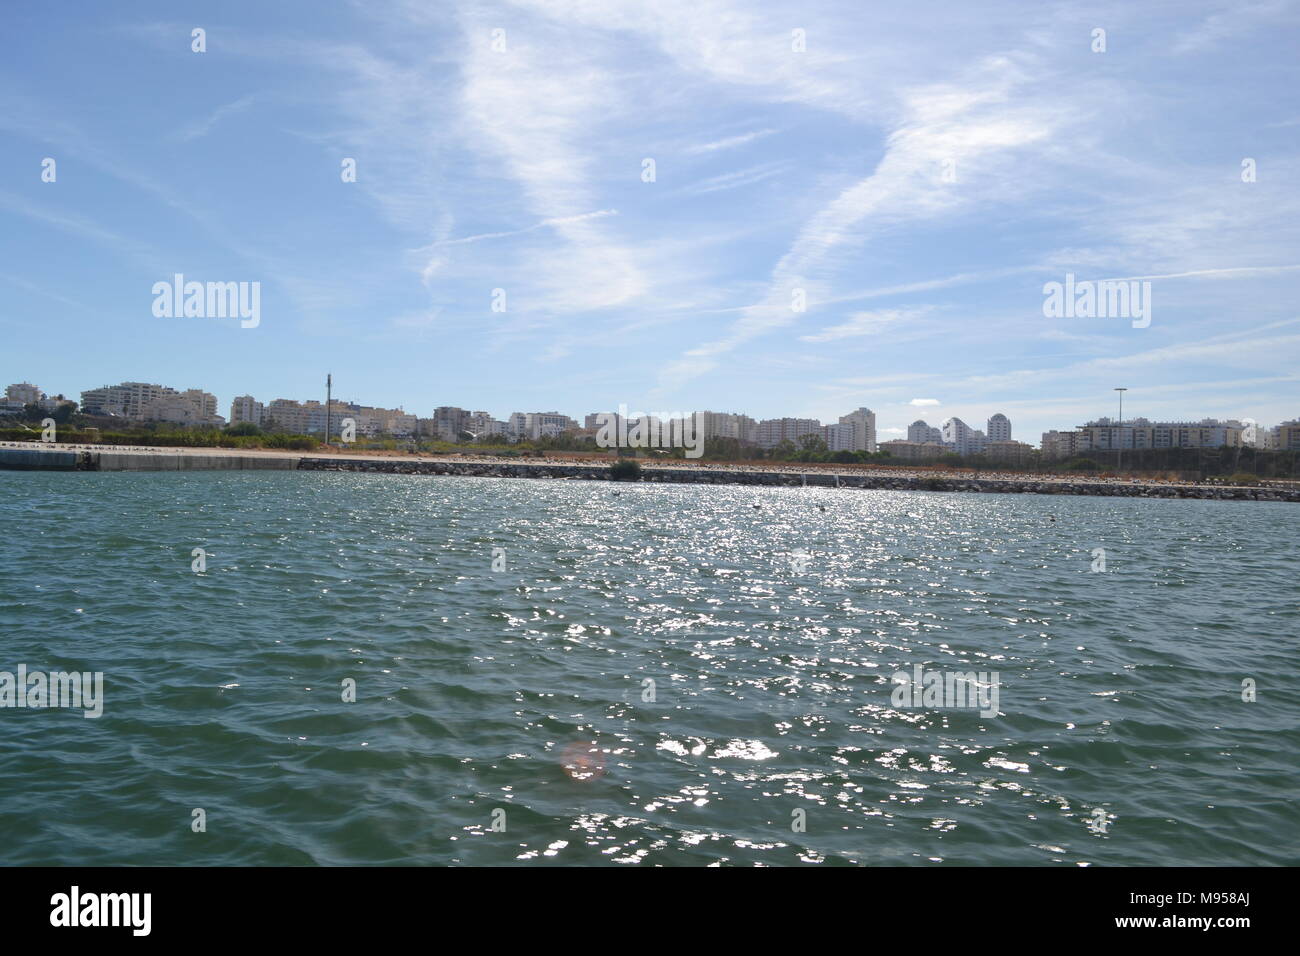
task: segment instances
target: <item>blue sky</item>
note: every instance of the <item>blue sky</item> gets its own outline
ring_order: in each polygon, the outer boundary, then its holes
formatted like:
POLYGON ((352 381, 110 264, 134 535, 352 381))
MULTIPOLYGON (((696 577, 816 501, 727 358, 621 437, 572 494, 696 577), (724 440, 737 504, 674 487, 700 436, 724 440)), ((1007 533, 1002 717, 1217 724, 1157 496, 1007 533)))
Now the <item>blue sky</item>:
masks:
POLYGON ((706 409, 833 419, 863 404, 876 411, 882 440, 920 416, 935 424, 955 414, 975 426, 1002 410, 1022 440, 1114 411, 1114 386, 1127 386, 1125 417, 1251 417, 1268 424, 1300 416, 1300 9, 1295 2, 939 3, 551 0, 461 3, 169 3, 9 5, 0 16, 1 384, 28 379, 54 394, 134 379, 216 392, 224 415, 233 396, 320 398, 327 369, 340 398, 427 414, 443 403, 494 412, 706 409), (1078 278, 1152 277, 1152 323, 1143 329, 1122 318, 1045 318, 1043 283, 1078 278), (152 285, 177 273, 199 281, 260 281, 261 323, 154 317, 152 285), (41 182, 43 158, 57 160, 57 181, 41 182), (356 159, 357 183, 341 181, 343 159, 356 159), (206 30, 206 53, 191 52, 193 28, 206 30), (794 288, 806 290, 806 311, 791 309, 794 288), (496 288, 506 290, 506 312, 491 311, 496 288), (1255 160, 1256 182, 1241 181, 1245 158, 1255 160))

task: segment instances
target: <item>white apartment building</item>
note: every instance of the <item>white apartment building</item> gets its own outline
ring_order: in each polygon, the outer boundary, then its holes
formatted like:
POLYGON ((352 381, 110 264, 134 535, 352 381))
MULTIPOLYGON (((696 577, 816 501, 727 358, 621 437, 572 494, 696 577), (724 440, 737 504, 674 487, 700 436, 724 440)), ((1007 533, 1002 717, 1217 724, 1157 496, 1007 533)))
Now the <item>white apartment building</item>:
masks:
POLYGON ((822 436, 822 424, 814 419, 780 418, 760 421, 757 427, 757 444, 764 449, 771 449, 787 439, 799 447, 802 436, 810 434, 822 436))
POLYGON ((987 438, 989 442, 1002 442, 1011 441, 1011 422, 1003 413, 996 413, 987 420, 987 438))
POLYGON ((455 442, 459 440, 462 433, 469 431, 468 423, 471 413, 465 409, 453 406, 440 406, 435 409, 432 418, 434 426, 434 436, 440 440, 448 442, 455 442))
POLYGON ((8 385, 5 396, 7 401, 21 403, 21 405, 42 403, 45 398, 44 394, 38 387, 26 382, 8 385))
POLYGON ((874 412, 864 407, 860 408, 846 415, 840 417, 839 424, 848 425, 853 428, 852 447, 845 450, 877 452, 876 429, 876 417, 874 412))
POLYGON ((371 438, 386 435, 402 438, 414 437, 418 430, 420 419, 400 408, 390 409, 332 400, 327 411, 325 404, 315 400, 301 402, 285 399, 275 399, 264 407, 249 396, 242 396, 232 406, 232 421, 245 420, 237 416, 256 414, 261 418, 256 424, 273 425, 293 434, 324 434, 328 422, 331 440, 337 440, 343 434, 344 422, 351 419, 357 436, 371 438))
POLYGON ((342 423, 349 418, 354 422, 357 434, 372 437, 387 435, 402 438, 413 437, 417 430, 418 420, 416 416, 405 412, 399 407, 395 409, 350 404, 346 405, 332 405, 330 426, 331 436, 341 435, 342 423))
POLYGON ((694 411, 696 433, 704 440, 715 438, 735 439, 743 443, 750 444, 757 443, 758 423, 750 417, 742 414, 728 413, 720 413, 707 411, 694 411))
POLYGON ((828 450, 832 452, 864 450, 856 447, 857 443, 857 430, 852 423, 842 421, 835 424, 828 424, 823 427, 823 436, 828 450))
POLYGON ((1099 450, 1166 448, 1203 448, 1241 445, 1241 437, 1245 429, 1241 422, 1204 419, 1199 422, 1155 422, 1139 417, 1119 423, 1104 417, 1078 427, 1078 451, 1099 450))
POLYGON ((917 420, 910 425, 907 430, 907 441, 915 443, 942 443, 944 439, 940 428, 929 426, 924 420, 917 420))
POLYGON ((216 413, 217 400, 215 395, 196 389, 190 389, 183 392, 167 394, 152 399, 139 411, 139 420, 189 425, 224 425, 226 420, 216 413))
POLYGON ((494 419, 487 411, 474 411, 467 420, 466 430, 479 437, 492 436, 501 436, 505 434, 507 429, 507 423, 494 419))
MULTIPOLYGON (((325 404, 315 400, 300 403, 294 400, 276 399, 269 403, 263 410, 263 423, 273 423, 288 433, 299 434, 325 433, 327 424, 327 410, 325 404)), ((360 408, 337 400, 332 400, 329 407, 328 422, 331 437, 337 437, 343 419, 356 416, 360 408)), ((362 430, 359 422, 358 431, 362 430)))
POLYGON ((407 438, 414 437, 418 429, 418 418, 414 414, 406 413, 400 406, 396 409, 376 410, 383 413, 384 423, 384 431, 395 437, 407 438))
POLYGON ((188 389, 182 392, 169 387, 150 383, 126 382, 118 385, 83 391, 81 395, 81 409, 91 414, 112 415, 138 421, 153 421, 183 424, 224 424, 226 420, 217 414, 217 400, 215 396, 200 389, 188 389))
POLYGON ((1079 432, 1070 431, 1064 432, 1057 430, 1053 430, 1042 433, 1040 445, 1043 457, 1049 459, 1056 459, 1072 457, 1079 451, 1079 432))
POLYGON ((527 425, 527 413, 515 412, 510 415, 506 422, 506 436, 513 440, 521 440, 527 437, 526 433, 527 425))
POLYGON ((232 402, 229 419, 231 424, 249 423, 254 425, 261 426, 262 422, 264 407, 262 403, 258 402, 250 395, 236 397, 232 402))
POLYGON ((979 454, 987 440, 982 431, 972 430, 960 418, 952 417, 945 422, 942 429, 942 441, 956 453, 962 455, 979 454))
POLYGON ((91 414, 113 415, 141 421, 143 410, 150 402, 165 396, 178 394, 175 389, 157 384, 133 382, 125 382, 118 385, 107 386, 81 392, 81 410, 91 414))
POLYGON ((511 415, 506 424, 506 433, 517 439, 534 440, 541 437, 556 437, 568 431, 575 431, 579 429, 577 421, 566 415, 554 411, 528 413, 516 412, 511 415))

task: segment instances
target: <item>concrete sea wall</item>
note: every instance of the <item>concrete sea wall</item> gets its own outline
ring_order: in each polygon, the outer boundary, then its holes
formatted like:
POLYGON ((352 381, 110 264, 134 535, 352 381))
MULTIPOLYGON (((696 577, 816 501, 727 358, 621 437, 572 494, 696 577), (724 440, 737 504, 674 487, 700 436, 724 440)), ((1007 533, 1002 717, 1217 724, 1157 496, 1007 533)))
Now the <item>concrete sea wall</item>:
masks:
POLYGON ((160 449, 156 451, 134 452, 103 450, 60 450, 55 446, 49 450, 34 448, 0 448, 0 469, 33 470, 127 471, 253 470, 294 470, 299 460, 292 456, 269 456, 205 454, 200 452, 160 449))

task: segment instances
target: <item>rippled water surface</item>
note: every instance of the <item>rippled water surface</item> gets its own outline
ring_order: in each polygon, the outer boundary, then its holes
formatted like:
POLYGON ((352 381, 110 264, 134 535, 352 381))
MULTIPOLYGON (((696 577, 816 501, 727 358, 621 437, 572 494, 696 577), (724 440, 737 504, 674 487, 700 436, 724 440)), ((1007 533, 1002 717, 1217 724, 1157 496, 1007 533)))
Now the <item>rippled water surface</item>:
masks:
POLYGON ((1300 507, 1263 503, 611 484, 590 482, 263 472, 114 474, 0 473, 0 669, 103 671, 106 707, 97 721, 72 710, 0 709, 0 864, 913 864, 1296 864, 1300 507), (996 672, 999 712, 895 706, 892 674, 918 666, 944 672, 996 672), (194 547, 207 549, 206 572, 191 571, 194 547), (1257 681, 1258 701, 1242 701, 1244 678, 1257 681), (206 812, 207 832, 192 832, 194 809, 206 812), (1093 572, 1095 548, 1105 548, 1106 573, 1093 572), (356 680, 357 701, 343 701, 344 680, 356 680))

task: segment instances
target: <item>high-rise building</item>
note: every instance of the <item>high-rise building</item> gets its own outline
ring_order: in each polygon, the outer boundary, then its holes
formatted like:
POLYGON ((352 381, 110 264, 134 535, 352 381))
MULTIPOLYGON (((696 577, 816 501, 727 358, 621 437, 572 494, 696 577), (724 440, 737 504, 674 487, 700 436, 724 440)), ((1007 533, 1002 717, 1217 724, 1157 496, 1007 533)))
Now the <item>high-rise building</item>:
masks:
POLYGON ((433 417, 435 436, 442 441, 453 442, 457 441, 461 433, 467 431, 470 412, 462 408, 449 406, 443 406, 435 409, 433 417))
POLYGON ((216 413, 216 396, 198 389, 189 389, 183 392, 172 392, 153 398, 144 405, 138 416, 139 420, 191 425, 223 425, 226 421, 216 413))
POLYGON ((18 402, 24 405, 31 404, 39 404, 45 399, 45 395, 38 387, 26 382, 8 385, 6 391, 6 400, 13 402, 18 402))
POLYGON ((860 408, 846 415, 840 417, 839 423, 853 426, 853 446, 847 450, 873 452, 877 451, 876 432, 876 417, 874 412, 864 407, 860 408))
POLYGON ((577 421, 568 416, 554 411, 529 413, 526 427, 531 437, 537 438, 544 437, 557 437, 569 431, 576 431, 579 427, 577 421))
POLYGON ((856 429, 852 423, 842 421, 835 424, 828 424, 823 427, 823 436, 828 450, 832 452, 862 450, 855 447, 856 443, 856 429))
POLYGON ((528 413, 514 412, 506 422, 506 434, 517 440, 535 440, 542 437, 558 437, 566 432, 579 430, 579 423, 570 417, 554 411, 528 413))
POLYGON ((486 411, 475 411, 468 418, 466 424, 466 430, 478 437, 493 436, 499 436, 504 435, 506 428, 506 423, 495 419, 486 411))
POLYGON ((942 427, 942 439, 944 444, 950 447, 953 452, 960 455, 974 454, 976 445, 975 432, 959 418, 954 417, 947 420, 942 427))
POLYGON ((811 434, 820 437, 822 433, 822 426, 820 422, 812 419, 782 418, 759 421, 757 428, 756 444, 765 449, 770 449, 787 440, 799 447, 801 437, 811 434))
POLYGON ((170 387, 150 383, 126 382, 118 385, 83 391, 81 395, 81 409, 90 414, 118 416, 138 421, 158 421, 185 424, 224 424, 225 420, 216 413, 216 396, 199 389, 188 389, 182 392, 170 387))
POLYGON ((1051 459, 1069 458, 1077 454, 1079 436, 1077 431, 1070 431, 1064 432, 1055 430, 1042 433, 1040 446, 1044 458, 1051 459))
POLYGON ((262 403, 258 402, 250 395, 236 397, 232 402, 230 413, 230 424, 248 423, 260 426, 262 422, 264 407, 262 403))
POLYGON ((305 434, 324 433, 328 424, 331 438, 340 437, 344 419, 353 418, 358 434, 366 434, 365 423, 360 417, 361 406, 332 399, 327 413, 326 404, 314 400, 300 403, 294 400, 276 399, 266 405, 262 413, 263 425, 273 425, 292 434, 305 434))
POLYGON ((1003 413, 995 413, 987 421, 987 437, 989 442, 1000 442, 1011 441, 1011 422, 1003 413))
POLYGON ((942 443, 944 439, 940 428, 929 426, 924 420, 917 420, 908 427, 907 434, 907 441, 917 443, 942 443))
MULTIPOLYGON (((1145 418, 1139 417, 1120 423, 1105 416, 1068 432, 1051 431, 1043 433, 1041 447, 1045 458, 1069 457, 1079 452, 1093 450, 1184 448, 1238 447, 1243 445, 1248 426, 1237 420, 1223 421, 1207 418, 1199 422, 1152 422, 1145 418)), ((1269 437, 1264 437, 1261 445, 1259 435, 1275 435, 1278 430, 1257 429, 1257 447, 1266 447, 1272 443, 1269 437)))
POLYGON ((719 438, 735 439, 744 444, 755 444, 757 440, 757 422, 748 416, 734 413, 720 413, 709 411, 694 412, 696 434, 704 440, 719 438))
POLYGON ((133 382, 125 382, 118 385, 83 391, 81 395, 81 409, 90 414, 111 415, 141 421, 143 410, 150 402, 168 395, 176 395, 177 391, 169 387, 156 384, 133 382))

